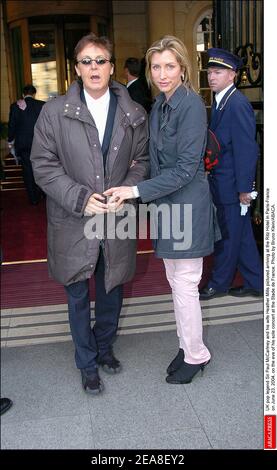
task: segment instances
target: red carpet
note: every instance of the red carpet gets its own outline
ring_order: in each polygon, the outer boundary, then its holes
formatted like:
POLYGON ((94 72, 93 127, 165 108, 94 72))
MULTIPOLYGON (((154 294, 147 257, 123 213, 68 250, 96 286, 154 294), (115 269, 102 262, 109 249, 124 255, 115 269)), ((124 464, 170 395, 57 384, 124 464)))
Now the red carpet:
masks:
MULTIPOLYGON (((46 236, 47 230, 45 200, 41 201, 38 205, 33 206, 28 203, 26 192, 22 190, 10 191, 1 192, 1 242, 3 262, 26 261, 47 259, 47 245, 46 236)), ((138 247, 138 251, 143 251, 152 250, 152 245, 150 240, 139 240, 138 247)))
MULTIPOLYGON (((1 193, 2 200, 1 204, 2 254, 4 262, 38 260, 46 258, 46 224, 45 201, 36 206, 29 206, 25 191, 8 191, 1 193)), ((67 302, 63 287, 48 278, 47 263, 43 262, 35 263, 13 264, 2 266, 1 285, 1 302, 2 308, 13 308, 62 304, 67 302)), ((152 253, 137 255, 137 270, 133 281, 128 283, 124 287, 124 297, 150 296, 170 293, 170 288, 166 279, 164 266, 162 260, 156 258, 152 253)), ((204 259, 204 270, 200 288, 206 283, 210 275, 212 263, 212 256, 204 259)), ((140 240, 138 246, 139 251, 151 250, 152 246, 150 240, 140 240)), ((235 280, 234 285, 239 285, 242 281, 238 273, 235 280)), ((94 299, 94 283, 92 278, 91 283, 91 298, 94 299)))
MULTIPOLYGON (((48 278, 47 263, 29 263, 31 264, 8 265, 2 267, 2 276, 1 288, 2 292, 1 299, 2 308, 13 308, 61 304, 66 303, 66 298, 63 286, 48 278)), ((124 287, 124 297, 150 296, 170 293, 170 288, 166 279, 164 266, 162 260, 157 258, 152 254, 137 255, 137 269, 136 274, 132 282, 126 283, 124 287)), ((206 283, 210 274, 212 263, 212 256, 204 258, 204 270, 200 287, 206 283)), ((241 285, 241 279, 238 273, 233 286, 241 285)), ((92 278, 91 283, 91 298, 94 299, 94 283, 92 278)))
POLYGON ((1 235, 2 261, 5 262, 31 260, 42 259, 46 258, 46 217, 45 200, 36 206, 29 205, 27 198, 26 192, 22 190, 14 191, 7 191, 1 192, 1 235))
MULTIPOLYGON (((48 278, 47 263, 33 263, 31 264, 10 265, 2 267, 2 308, 9 308, 44 305, 52 305, 66 303, 66 298, 63 286, 48 278)), ((133 282, 127 283, 124 287, 124 297, 131 297, 164 294, 170 291, 167 281, 164 274, 163 262, 155 258, 153 254, 146 254, 137 256, 137 272, 133 282)), ((94 283, 92 278, 91 283, 91 298, 94 299, 94 283)))

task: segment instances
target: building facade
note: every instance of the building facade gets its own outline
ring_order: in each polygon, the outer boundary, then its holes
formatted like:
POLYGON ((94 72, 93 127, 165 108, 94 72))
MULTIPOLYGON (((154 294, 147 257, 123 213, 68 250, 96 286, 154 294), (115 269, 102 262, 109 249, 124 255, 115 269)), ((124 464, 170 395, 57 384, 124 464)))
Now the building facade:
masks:
MULTIPOLYGON (((47 100, 59 94, 64 94, 75 77, 73 50, 79 38, 91 30, 98 35, 108 35, 114 43, 116 60, 115 79, 124 83, 123 65, 128 56, 142 58, 151 43, 165 34, 172 34, 183 40, 187 47, 193 66, 193 79, 194 85, 204 97, 207 108, 211 103, 212 97, 208 87, 205 70, 206 56, 205 52, 209 47, 221 45, 234 51, 238 49, 250 57, 254 53, 262 50, 262 2, 245 0, 215 1, 210 0, 164 1, 155 0, 145 1, 108 0, 94 1, 87 0, 77 1, 56 0, 36 1, 2 0, 1 9, 1 58, 1 121, 7 121, 9 104, 21 96, 22 87, 27 83, 33 83, 38 89, 38 98, 47 100), (243 48, 252 43, 255 50, 245 51, 243 48)), ((262 101, 261 87, 247 86, 248 78, 244 72, 241 83, 252 102, 262 101)))
POLYGON ((3 0, 1 12, 2 31, 1 36, 1 54, 3 58, 1 68, 1 121, 7 121, 10 103, 20 97, 23 84, 32 83, 38 88, 38 99, 47 100, 58 94, 64 94, 75 76, 73 56, 74 47, 80 37, 92 30, 99 35, 108 35, 114 42, 116 59, 115 78, 124 83, 123 65, 127 57, 132 56, 142 58, 150 44, 155 40, 165 34, 174 34, 185 42, 193 63, 193 80, 196 88, 205 88, 202 77, 200 80, 198 51, 211 46, 212 36, 211 23, 213 8, 213 2, 209 0, 197 1, 88 1, 84 0, 80 1, 35 1, 3 0), (202 31, 203 25, 209 27, 210 31, 202 31))
MULTIPOLYGON (((108 35, 114 44, 116 60, 114 78, 125 84, 123 69, 126 58, 131 57, 143 58, 147 49, 153 41, 167 34, 175 35, 186 44, 192 63, 192 79, 195 87, 204 99, 208 112, 213 98, 208 86, 206 70, 207 58, 206 50, 210 47, 223 47, 240 55, 244 60, 244 66, 238 75, 237 85, 249 98, 255 110, 257 121, 257 139, 260 144, 261 152, 257 174, 257 188, 260 189, 263 176, 263 80, 262 75, 263 53, 263 0, 169 0, 165 1, 153 0, 103 0, 99 1, 83 0, 47 0, 41 1, 1 0, 1 123, 7 123, 10 104, 21 96, 23 86, 28 83, 35 85, 38 91, 37 98, 47 101, 57 95, 64 94, 75 77, 73 54, 75 45, 81 37, 91 31, 99 35, 108 35)), ((5 150, 0 154, 3 159, 5 150)))

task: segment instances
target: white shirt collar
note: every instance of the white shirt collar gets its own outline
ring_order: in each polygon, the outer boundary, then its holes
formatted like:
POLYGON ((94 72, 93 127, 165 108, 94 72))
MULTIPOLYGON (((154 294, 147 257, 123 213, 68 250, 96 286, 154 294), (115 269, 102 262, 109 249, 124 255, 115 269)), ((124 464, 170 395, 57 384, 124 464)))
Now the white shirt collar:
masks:
POLYGON ((110 92, 108 87, 107 91, 100 97, 101 98, 95 99, 84 89, 84 93, 86 101, 88 107, 93 106, 101 107, 104 106, 109 105, 110 97, 110 92))
POLYGON ((96 99, 92 98, 84 88, 84 94, 89 112, 90 112, 94 120, 96 127, 98 131, 99 141, 102 146, 106 125, 109 107, 110 99, 110 92, 109 87, 106 92, 100 98, 96 99))
POLYGON ((223 90, 215 95, 216 104, 216 108, 217 108, 221 100, 225 94, 234 84, 232 83, 223 90))
POLYGON ((127 86, 127 88, 133 83, 138 80, 139 77, 136 78, 128 82, 126 86, 127 86))

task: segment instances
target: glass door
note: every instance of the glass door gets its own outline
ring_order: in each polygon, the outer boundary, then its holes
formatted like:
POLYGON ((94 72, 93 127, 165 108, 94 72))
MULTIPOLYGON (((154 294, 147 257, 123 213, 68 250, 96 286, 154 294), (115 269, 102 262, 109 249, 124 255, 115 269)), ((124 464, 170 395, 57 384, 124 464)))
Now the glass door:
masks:
POLYGON ((32 81, 37 90, 36 98, 41 100, 46 101, 58 95, 58 84, 57 69, 56 54, 55 33, 55 29, 54 25, 30 25, 29 31, 30 37, 31 61, 32 81))
POLYGON ((198 89, 199 93, 203 98, 209 115, 213 99, 213 94, 209 87, 207 76, 207 70, 208 56, 207 51, 212 45, 212 35, 213 31, 212 24, 212 10, 211 12, 206 14, 206 15, 198 25, 197 30, 197 51, 198 73, 198 89))
POLYGON ((87 21, 79 21, 78 23, 72 22, 66 22, 64 26, 65 51, 66 60, 66 64, 67 84, 69 86, 75 78, 76 74, 75 72, 74 53, 74 49, 79 40, 90 31, 89 19, 88 17, 87 21))
POLYGON ((37 98, 46 101, 58 95, 66 93, 68 87, 75 78, 74 55, 74 49, 77 43, 82 36, 89 33, 90 29, 90 17, 79 15, 53 15, 53 16, 30 18, 29 23, 30 46, 31 52, 31 60, 32 80, 34 85, 37 89, 37 98))
POLYGON ((26 18, 12 23, 9 30, 9 36, 11 52, 11 79, 12 83, 11 100, 14 101, 22 96, 22 91, 25 84, 32 82, 31 75, 30 57, 28 35, 29 35, 28 28, 28 22, 26 18))

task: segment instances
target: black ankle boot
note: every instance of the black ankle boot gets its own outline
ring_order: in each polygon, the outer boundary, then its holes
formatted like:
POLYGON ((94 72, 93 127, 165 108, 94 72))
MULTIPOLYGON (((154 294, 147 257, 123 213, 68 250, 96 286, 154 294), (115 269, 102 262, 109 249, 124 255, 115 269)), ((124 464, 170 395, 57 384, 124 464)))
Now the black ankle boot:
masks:
POLYGON ((186 384, 191 382, 193 378, 200 370, 203 372, 205 367, 210 361, 208 361, 201 364, 190 364, 185 362, 179 367, 180 368, 170 375, 167 376, 166 379, 167 382, 173 384, 186 384))
POLYGON ((176 356, 172 361, 168 367, 167 369, 167 373, 170 375, 176 371, 177 371, 184 361, 184 350, 180 348, 176 356))

